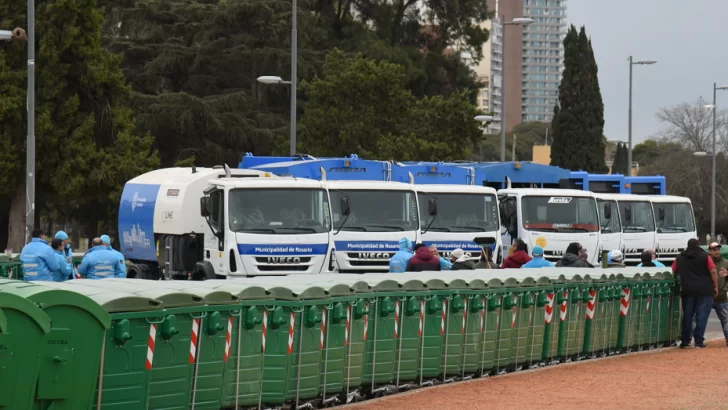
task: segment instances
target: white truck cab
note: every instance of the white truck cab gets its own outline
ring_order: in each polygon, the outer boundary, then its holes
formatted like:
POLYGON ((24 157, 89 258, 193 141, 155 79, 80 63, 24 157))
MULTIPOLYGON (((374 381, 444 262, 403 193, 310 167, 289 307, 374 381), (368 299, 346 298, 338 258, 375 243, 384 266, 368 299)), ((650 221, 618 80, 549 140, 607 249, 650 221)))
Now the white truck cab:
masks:
POLYGON ((503 239, 503 254, 508 256, 508 249, 516 238, 520 238, 528 245, 529 251, 536 245, 544 247, 544 256, 547 260, 555 262, 561 259, 569 244, 578 241, 587 252, 589 262, 595 266, 598 262, 600 250, 600 228, 596 200, 592 192, 566 189, 507 188, 498 190, 503 239))
POLYGON ((667 266, 672 263, 679 253, 685 250, 688 240, 698 238, 693 208, 689 198, 684 197, 661 195, 650 195, 648 198, 651 204, 656 221, 656 240, 657 244, 656 251, 658 260, 667 266))
POLYGON ((419 240, 420 218, 418 212, 417 194, 414 185, 397 182, 373 181, 350 181, 330 180, 323 183, 330 193, 332 207, 335 253, 339 271, 343 273, 389 272, 389 259, 399 250, 399 241, 403 238, 408 238, 414 243, 419 240), (342 214, 341 205, 343 198, 350 198, 350 212, 349 216, 342 214))
MULTIPOLYGON (((619 209, 619 215, 622 228, 622 233, 623 253, 625 257, 625 263, 628 265, 636 265, 641 263, 641 255, 645 250, 658 247, 656 234, 654 213, 648 196, 627 194, 595 194, 599 198, 603 200, 613 200, 617 202, 619 209)), ((608 250, 615 250, 611 249, 604 247, 608 250)))
MULTIPOLYGON (((614 250, 618 250, 622 251, 625 249, 623 240, 622 225, 620 217, 619 206, 616 199, 607 197, 603 194, 595 193, 599 215, 600 225, 600 233, 601 249, 609 251, 614 250)), ((601 251, 599 256, 601 259, 601 251)))
POLYGON ((130 180, 125 186, 120 203, 119 224, 122 251, 133 264, 129 270, 132 277, 155 279, 162 277, 169 279, 199 279, 259 275, 331 272, 335 266, 331 261, 331 219, 328 194, 322 183, 317 181, 278 177, 263 171, 222 168, 193 168, 163 169, 152 171, 130 180))
POLYGON ((480 237, 494 238, 496 244, 492 246, 494 252, 493 261, 500 264, 501 260, 501 241, 498 200, 496 190, 492 188, 472 185, 434 184, 415 185, 417 192, 420 211, 421 241, 428 245, 436 245, 442 256, 447 257, 454 249, 461 248, 473 260, 478 260, 482 253, 481 245, 475 243, 473 238, 480 237), (434 198, 437 202, 438 212, 436 216, 429 216, 428 202, 434 198))

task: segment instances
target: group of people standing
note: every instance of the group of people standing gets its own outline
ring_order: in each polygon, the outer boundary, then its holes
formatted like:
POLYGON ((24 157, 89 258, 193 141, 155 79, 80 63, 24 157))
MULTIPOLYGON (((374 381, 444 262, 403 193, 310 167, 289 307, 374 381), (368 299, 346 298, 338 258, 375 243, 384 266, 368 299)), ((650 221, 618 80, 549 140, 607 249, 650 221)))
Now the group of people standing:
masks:
POLYGON ((20 259, 22 263, 24 280, 29 281, 50 281, 61 282, 71 279, 101 279, 111 277, 122 278, 126 277, 126 265, 124 255, 111 247, 111 238, 107 235, 102 235, 92 240, 92 247, 84 256, 81 263, 77 268, 73 266, 73 251, 68 234, 63 231, 57 232, 49 244, 47 237, 41 230, 34 230, 32 234, 31 242, 26 245, 21 252, 20 259))

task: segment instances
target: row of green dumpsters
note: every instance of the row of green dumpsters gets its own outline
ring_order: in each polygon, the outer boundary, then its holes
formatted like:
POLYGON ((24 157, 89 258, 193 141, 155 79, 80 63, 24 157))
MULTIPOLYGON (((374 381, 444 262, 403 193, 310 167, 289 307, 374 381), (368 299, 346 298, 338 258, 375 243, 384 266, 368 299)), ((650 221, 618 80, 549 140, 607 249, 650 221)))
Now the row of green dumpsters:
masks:
POLYGON ((192 409, 314 407, 338 404, 419 387, 559 363, 672 345, 677 338, 680 318, 679 290, 671 274, 657 268, 591 269, 550 269, 530 270, 494 270, 396 274, 314 275, 202 281, 149 281, 129 279, 78 280, 61 283, 32 283, 0 278, 0 409, 192 409))

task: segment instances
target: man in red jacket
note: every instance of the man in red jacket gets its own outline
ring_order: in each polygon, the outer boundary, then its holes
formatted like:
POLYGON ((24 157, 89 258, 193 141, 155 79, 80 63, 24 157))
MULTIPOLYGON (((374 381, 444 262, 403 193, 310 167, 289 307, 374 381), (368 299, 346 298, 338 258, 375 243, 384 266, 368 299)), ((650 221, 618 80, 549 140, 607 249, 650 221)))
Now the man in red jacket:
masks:
POLYGON ((411 272, 434 271, 440 271, 441 267, 439 257, 435 258, 432 253, 425 244, 419 243, 414 246, 414 256, 409 261, 407 265, 406 271, 411 272))
POLYGON ((505 259, 501 267, 505 269, 510 268, 521 268, 525 264, 531 261, 532 257, 528 253, 528 247, 524 241, 520 239, 517 239, 513 246, 515 251, 505 259))

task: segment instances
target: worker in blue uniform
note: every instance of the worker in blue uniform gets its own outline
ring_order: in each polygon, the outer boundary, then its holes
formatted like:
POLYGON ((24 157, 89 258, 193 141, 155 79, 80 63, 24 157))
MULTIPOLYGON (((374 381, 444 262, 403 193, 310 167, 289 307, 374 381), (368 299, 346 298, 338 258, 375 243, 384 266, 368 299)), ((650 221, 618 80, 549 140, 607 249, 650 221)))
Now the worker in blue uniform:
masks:
POLYGON ((59 274, 56 276, 54 276, 54 281, 61 282, 65 281, 69 279, 73 273, 73 266, 71 262, 69 262, 64 251, 65 249, 64 241, 60 239, 56 238, 51 243, 51 247, 55 254, 59 264, 59 274))
POLYGON ((44 233, 40 230, 34 230, 32 233, 32 240, 22 249, 20 257, 22 263, 24 274, 25 281, 53 281, 60 273, 60 267, 56 256, 53 250, 47 241, 44 233))
POLYGON ((123 273, 123 277, 126 277, 127 271, 124 255, 120 252, 116 251, 111 245, 111 240, 109 236, 104 234, 100 238, 103 245, 116 254, 119 260, 121 265, 121 269, 123 273))
POLYGON ((404 237, 399 242, 399 249, 397 253, 390 259, 390 272, 395 273, 402 273, 406 271, 406 268, 410 258, 413 256, 412 243, 411 239, 404 237))
POLYGON ((120 261, 117 255, 106 247, 100 238, 94 238, 92 243, 93 247, 89 251, 84 257, 81 264, 78 268, 78 273, 88 279, 101 279, 114 277, 121 278, 127 277, 122 270, 120 261))

